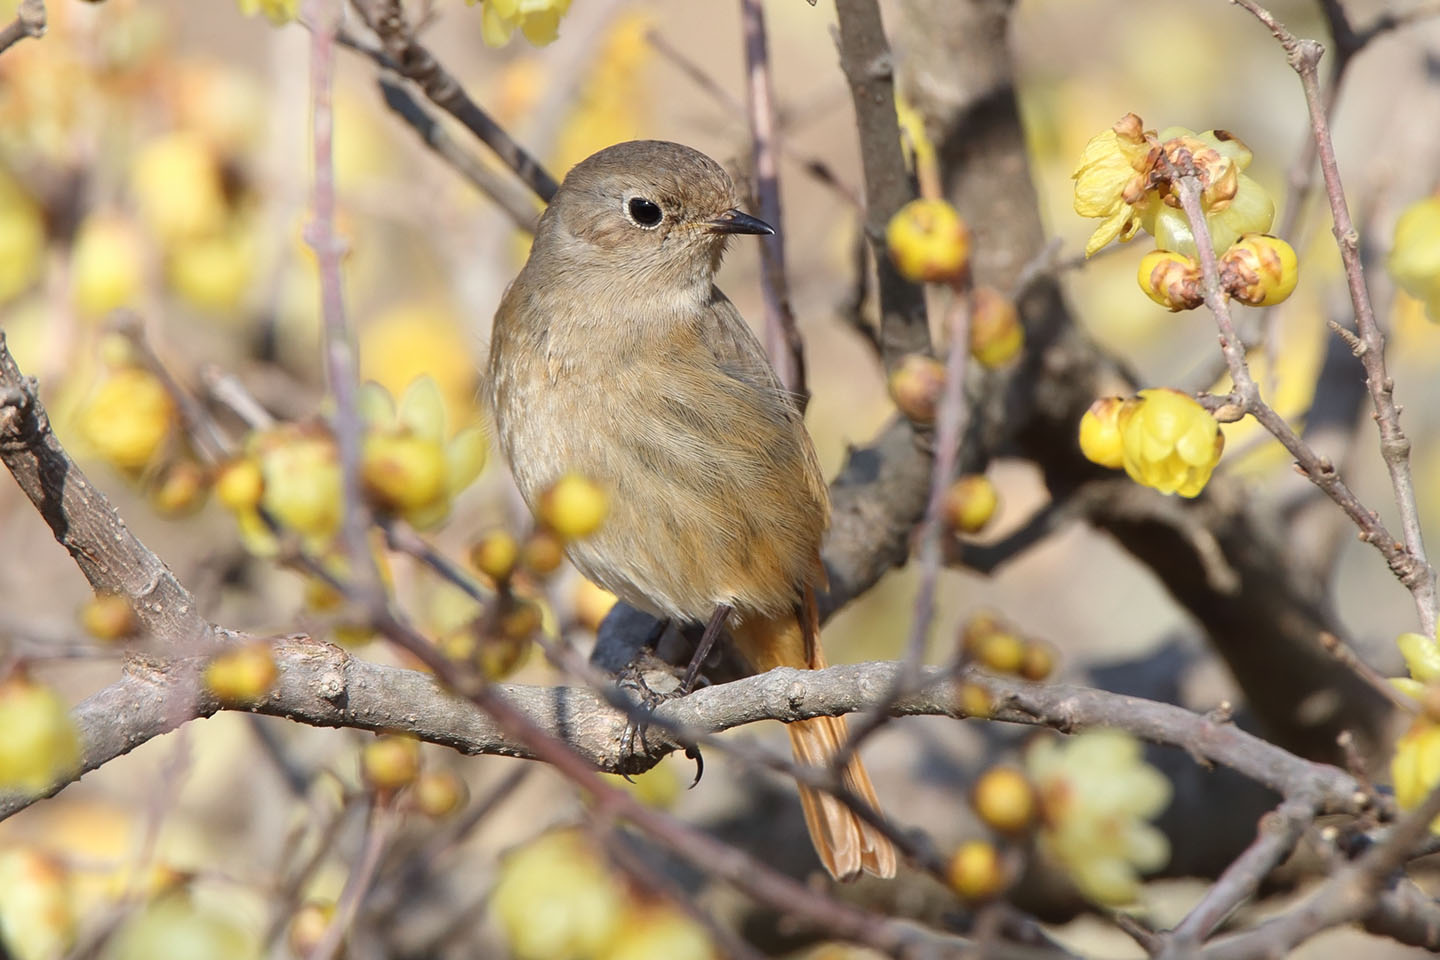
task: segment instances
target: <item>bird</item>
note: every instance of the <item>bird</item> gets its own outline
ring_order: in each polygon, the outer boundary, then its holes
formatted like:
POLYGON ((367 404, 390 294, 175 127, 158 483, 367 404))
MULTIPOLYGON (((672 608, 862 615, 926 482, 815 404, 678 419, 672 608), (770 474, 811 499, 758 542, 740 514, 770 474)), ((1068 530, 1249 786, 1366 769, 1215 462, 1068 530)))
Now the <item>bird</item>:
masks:
MULTIPOLYGON (((710 640, 727 631, 756 673, 779 667, 823 669, 816 600, 826 576, 819 549, 830 518, 828 489, 796 398, 782 386, 752 330, 713 281, 731 237, 775 233, 768 224, 742 211, 735 184, 719 163, 693 148, 665 141, 636 140, 604 148, 570 169, 539 221, 527 262, 505 292, 494 318, 485 386, 499 446, 530 509, 561 476, 578 473, 603 488, 611 504, 605 521, 593 535, 567 544, 568 556, 581 573, 625 602, 666 622, 708 624, 681 690, 687 692, 710 640)), ((839 880, 896 874, 896 850, 881 830, 829 793, 799 784, 807 828, 823 866, 839 880)), ((848 734, 844 718, 824 716, 787 724, 794 756, 801 765, 825 766, 841 751, 848 734)), ((850 792, 878 812, 876 792, 859 758, 853 757, 841 774, 850 792)))

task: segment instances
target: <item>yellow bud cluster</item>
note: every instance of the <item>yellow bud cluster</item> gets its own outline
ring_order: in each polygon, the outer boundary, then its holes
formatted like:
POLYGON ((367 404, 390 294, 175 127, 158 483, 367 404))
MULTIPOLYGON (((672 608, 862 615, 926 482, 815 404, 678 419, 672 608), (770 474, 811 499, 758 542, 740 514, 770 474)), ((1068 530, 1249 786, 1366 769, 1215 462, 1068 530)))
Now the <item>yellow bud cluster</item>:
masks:
POLYGON ((1082 418, 1079 431, 1079 443, 1083 454, 1094 463, 1113 469, 1123 467, 1132 480, 1167 494, 1177 493, 1186 497, 1197 497, 1207 483, 1223 452, 1224 437, 1214 416, 1191 397, 1171 388, 1146 389, 1131 399, 1107 398, 1095 402, 1082 418))
MULTIPOLYGON (((1050 646, 1042 641, 1022 637, 1009 625, 992 612, 980 611, 970 617, 963 626, 960 639, 961 650, 966 658, 993 672, 1013 674, 1034 682, 1044 681, 1052 674, 1055 665, 1054 654, 1050 646)), ((967 713, 984 713, 989 711, 973 711, 966 709, 967 713)))

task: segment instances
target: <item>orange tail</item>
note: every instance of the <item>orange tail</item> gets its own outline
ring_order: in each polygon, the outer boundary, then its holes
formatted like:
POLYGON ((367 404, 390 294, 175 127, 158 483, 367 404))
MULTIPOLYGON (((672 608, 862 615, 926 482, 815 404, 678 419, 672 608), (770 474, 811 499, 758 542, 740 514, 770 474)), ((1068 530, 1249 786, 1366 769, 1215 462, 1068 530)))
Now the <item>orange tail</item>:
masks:
MULTIPOLYGON (((812 842, 825 868, 839 880, 853 880, 863 871, 885 878, 895 876, 897 861, 895 848, 883 834, 830 794, 800 785, 799 793, 812 842)), ((827 665, 819 646, 813 594, 806 589, 806 608, 799 617, 743 622, 734 632, 743 653, 760 672, 780 665, 821 670, 827 665)), ((820 717, 788 724, 794 758, 801 764, 819 767, 829 764, 847 739, 848 725, 843 717, 820 717)), ((858 756, 851 759, 843 774, 846 788, 878 812, 878 800, 868 775, 858 756)))

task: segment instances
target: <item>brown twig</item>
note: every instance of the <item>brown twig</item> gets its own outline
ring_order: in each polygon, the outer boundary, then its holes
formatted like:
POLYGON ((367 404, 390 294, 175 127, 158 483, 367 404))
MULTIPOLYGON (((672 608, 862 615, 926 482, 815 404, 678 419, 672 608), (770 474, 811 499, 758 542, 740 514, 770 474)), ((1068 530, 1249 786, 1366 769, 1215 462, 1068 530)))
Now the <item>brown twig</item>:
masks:
MULTIPOLYGON (((1236 331, 1229 309, 1228 296, 1222 288, 1216 256, 1201 202, 1201 185, 1188 152, 1182 148, 1177 152, 1178 164, 1162 161, 1170 168, 1176 193, 1191 225, 1201 266, 1205 303, 1213 315, 1220 333, 1219 343, 1234 383, 1230 401, 1252 416, 1285 447, 1307 477, 1333 500, 1360 529, 1362 539, 1372 544, 1386 560, 1392 571, 1408 588, 1415 589, 1409 574, 1414 568, 1414 559, 1403 544, 1396 541, 1375 512, 1364 506, 1339 476, 1332 463, 1319 455, 1297 435, 1285 420, 1261 398, 1258 386, 1250 373, 1243 345, 1236 331)), ((1231 0, 1241 4, 1248 0, 1231 0)))
POLYGON ((534 157, 520 145, 476 103, 466 94, 462 86, 435 58, 428 49, 417 41, 399 0, 353 0, 354 5, 367 25, 379 38, 387 59, 380 62, 382 67, 393 67, 402 76, 416 84, 431 101, 457 119, 478 138, 538 196, 548 203, 558 188, 558 184, 534 157))
MULTIPOLYGON (((965 375, 969 357, 969 299, 965 284, 955 283, 953 300, 947 315, 949 338, 944 389, 937 414, 936 444, 927 506, 917 534, 920 579, 901 672, 891 693, 892 702, 902 697, 919 680, 934 619, 935 597, 944 551, 945 526, 943 519, 945 496, 954 479, 968 414, 965 389, 965 375)), ((856 728, 831 762, 837 771, 848 764, 857 748, 888 719, 888 705, 883 701, 856 728)))
POLYGON ((1295 907, 1249 931, 1219 942, 1198 953, 1205 960, 1239 960, 1256 957, 1284 956, 1301 943, 1322 930, 1366 917, 1383 897, 1389 877, 1404 864, 1413 848, 1428 832, 1431 824, 1440 813, 1440 787, 1436 787, 1418 808, 1407 813, 1387 836, 1352 863, 1335 872, 1320 888, 1295 907))
POLYGON ((306 0, 307 21, 311 24, 311 77, 313 173, 312 218, 306 228, 306 240, 315 252, 320 280, 320 303, 323 322, 323 351, 329 390, 336 403, 332 421, 341 468, 343 505, 341 531, 349 563, 362 592, 373 593, 380 579, 368 542, 370 518, 363 496, 360 466, 363 427, 357 407, 358 362, 345 308, 340 262, 344 247, 335 230, 335 186, 333 160, 333 134, 334 116, 332 104, 336 34, 342 10, 342 0, 306 0))
POLYGON ((377 798, 369 801, 365 833, 359 861, 352 869, 337 902, 334 915, 321 938, 307 955, 306 960, 332 960, 337 954, 372 886, 384 851, 395 827, 392 813, 377 798))
POLYGON ((1255 894, 1264 878, 1289 856, 1318 813, 1320 805, 1313 794, 1301 793, 1289 799, 1261 819, 1256 840, 1239 857, 1234 860, 1171 934, 1163 960, 1185 955, 1217 929, 1231 913, 1255 894))
POLYGON ((784 257, 784 235, 779 180, 777 134, 768 45, 761 0, 740 0, 742 25, 745 39, 746 86, 756 200, 760 217, 776 229, 775 235, 761 237, 761 284, 765 315, 765 341, 768 353, 782 384, 794 396, 803 412, 809 400, 804 355, 804 344, 791 306, 784 257))
POLYGON ((1394 384, 1386 370, 1384 334, 1374 314, 1359 254, 1359 235, 1353 224, 1339 175, 1324 98, 1320 89, 1318 66, 1325 49, 1318 41, 1298 39, 1253 0, 1230 0, 1250 12, 1265 25, 1282 45, 1289 63, 1301 80, 1333 222, 1333 230, 1341 255, 1357 327, 1359 345, 1354 349, 1364 368, 1380 434, 1382 457, 1388 470, 1404 539, 1403 549, 1392 549, 1386 558, 1397 577, 1412 592, 1423 633, 1434 636, 1437 622, 1436 573, 1426 557, 1410 463, 1410 443, 1399 424, 1400 406, 1394 401, 1394 384))
POLYGON ((459 144, 398 82, 383 74, 377 80, 384 101, 390 110, 412 127, 423 143, 477 189, 492 199, 503 213, 520 229, 533 234, 540 217, 529 194, 512 181, 493 171, 459 144))
POLYGON ((27 38, 39 38, 46 32, 47 22, 44 0, 21 0, 14 20, 0 31, 0 54, 21 40, 27 38))

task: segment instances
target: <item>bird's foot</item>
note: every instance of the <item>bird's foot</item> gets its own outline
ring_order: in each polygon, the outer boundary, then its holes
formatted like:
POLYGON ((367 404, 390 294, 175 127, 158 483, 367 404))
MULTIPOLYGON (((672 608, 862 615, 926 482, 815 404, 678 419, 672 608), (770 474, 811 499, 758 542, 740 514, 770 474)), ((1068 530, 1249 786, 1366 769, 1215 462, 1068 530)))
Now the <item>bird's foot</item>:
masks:
MULTIPOLYGON (((637 761, 649 753, 650 747, 647 738, 649 720, 638 718, 634 713, 642 713, 649 717, 662 703, 685 696, 687 692, 671 665, 656 657, 648 650, 644 650, 617 674, 617 687, 635 695, 634 711, 621 738, 620 749, 622 767, 641 766, 637 761), (660 690, 650 684, 658 676, 660 690)), ((698 783, 703 773, 703 759, 697 746, 692 745, 686 748, 686 756, 695 760, 697 769, 691 787, 698 783)), ((629 772, 621 772, 626 780, 633 782, 629 772)))

